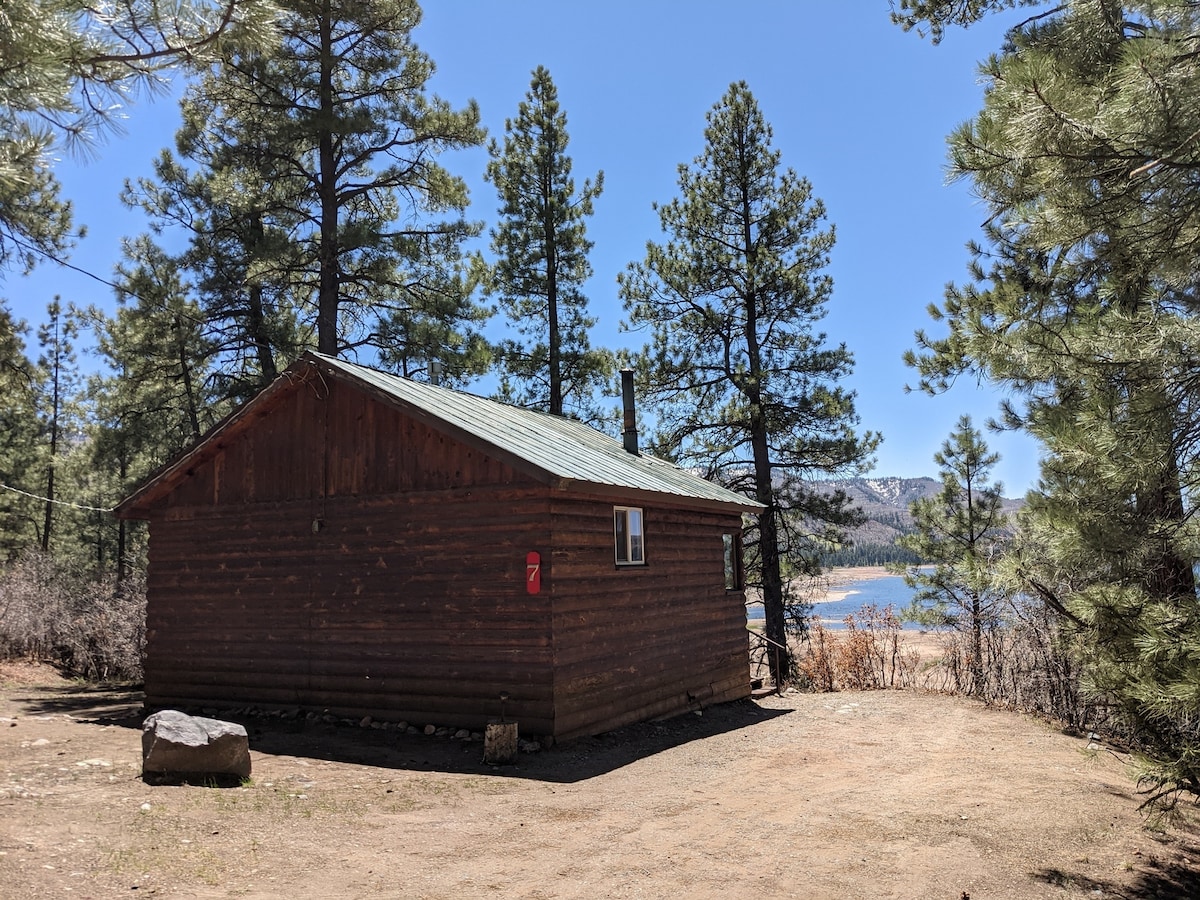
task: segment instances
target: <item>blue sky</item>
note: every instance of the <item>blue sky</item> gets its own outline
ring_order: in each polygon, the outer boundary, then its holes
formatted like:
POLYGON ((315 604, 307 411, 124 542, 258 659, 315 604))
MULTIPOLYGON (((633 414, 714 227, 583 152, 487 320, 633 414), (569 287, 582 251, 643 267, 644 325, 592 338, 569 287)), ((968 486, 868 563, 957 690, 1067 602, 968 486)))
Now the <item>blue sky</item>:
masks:
MULTIPOLYGON (((830 269, 835 288, 823 326, 831 343, 845 342, 857 361, 849 386, 857 392, 862 427, 883 433, 875 475, 935 475, 932 456, 964 412, 979 426, 996 412, 1000 394, 971 380, 936 398, 903 391, 914 375, 900 357, 913 343, 913 330, 931 325, 924 309, 942 297, 944 285, 965 275, 966 241, 977 237, 985 214, 966 184, 946 184, 944 136, 981 106, 977 63, 1000 46, 1002 19, 950 34, 938 47, 889 23, 887 0, 750 0, 746 3, 612 0, 587 4, 548 0, 442 0, 425 3, 425 18, 414 37, 438 66, 429 88, 458 107, 474 97, 491 135, 501 137, 538 64, 551 70, 567 120, 577 182, 603 168, 606 188, 588 225, 595 275, 587 290, 599 323, 592 342, 613 347, 639 345, 641 335, 620 333, 616 275, 662 235, 650 204, 675 197, 677 168, 703 151, 704 116, 735 80, 746 80, 770 124, 784 164, 810 180, 838 231, 830 269)), ((165 97, 132 104, 123 135, 111 135, 84 160, 65 156, 57 172, 89 233, 70 260, 87 271, 108 278, 119 257, 120 239, 147 230, 141 215, 123 209, 117 198, 124 178, 146 174, 160 149, 171 145, 179 114, 172 98, 165 97)), ((17 315, 35 324, 55 293, 67 301, 113 305, 110 288, 47 262, 30 279, 10 271, 0 288, 17 315)), ((1022 494, 1036 478, 1037 445, 1019 434, 989 434, 987 443, 1003 457, 993 474, 1013 497, 1022 494)), ((487 153, 479 149, 443 155, 442 162, 471 185, 471 217, 494 225, 498 203, 493 187, 481 180, 487 153)))

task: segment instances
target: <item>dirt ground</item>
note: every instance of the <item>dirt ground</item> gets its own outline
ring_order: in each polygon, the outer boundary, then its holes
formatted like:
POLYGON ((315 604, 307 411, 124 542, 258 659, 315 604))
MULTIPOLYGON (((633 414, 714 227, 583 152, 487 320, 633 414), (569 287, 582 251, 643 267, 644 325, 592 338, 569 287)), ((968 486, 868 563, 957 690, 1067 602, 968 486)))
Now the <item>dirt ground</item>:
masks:
POLYGON ((894 692, 789 695, 731 704, 522 756, 515 767, 487 768, 480 743, 332 724, 248 717, 254 777, 240 787, 151 786, 140 778, 140 694, 69 684, 44 667, 0 667, 0 894, 7 898, 154 896, 276 898, 382 897, 671 898, 1105 898, 1200 897, 1200 819, 1190 807, 1182 821, 1165 830, 1147 829, 1125 757, 1036 720, 942 695, 894 692))

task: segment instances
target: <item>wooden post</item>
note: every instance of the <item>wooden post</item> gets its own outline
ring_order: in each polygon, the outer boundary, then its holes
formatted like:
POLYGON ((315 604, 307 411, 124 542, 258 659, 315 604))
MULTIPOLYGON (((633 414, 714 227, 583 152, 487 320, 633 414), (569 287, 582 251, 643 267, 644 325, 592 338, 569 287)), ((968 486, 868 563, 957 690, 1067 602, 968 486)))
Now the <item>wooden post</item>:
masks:
POLYGON ((484 762, 491 765, 498 765, 511 764, 516 761, 518 749, 518 727, 516 722, 499 722, 486 725, 484 745, 484 762))

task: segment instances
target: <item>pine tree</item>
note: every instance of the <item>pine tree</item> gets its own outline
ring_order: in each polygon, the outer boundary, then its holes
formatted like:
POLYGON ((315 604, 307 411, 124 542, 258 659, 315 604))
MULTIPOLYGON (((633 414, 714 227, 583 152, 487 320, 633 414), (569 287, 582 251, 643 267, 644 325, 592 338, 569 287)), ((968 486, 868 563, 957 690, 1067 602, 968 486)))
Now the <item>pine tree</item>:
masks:
POLYGON ((519 105, 516 120, 507 120, 503 146, 493 140, 488 147, 491 158, 484 176, 495 185, 502 201, 500 225, 492 231, 492 248, 498 257, 492 273, 492 292, 498 295, 508 320, 525 340, 508 340, 499 345, 503 398, 518 405, 544 409, 558 416, 569 413, 592 422, 602 416, 592 402, 595 391, 611 380, 615 362, 611 353, 590 347, 588 332, 597 320, 587 314, 588 301, 581 288, 592 273, 587 255, 593 244, 586 239, 585 218, 592 214, 592 202, 603 190, 603 171, 584 183, 577 193, 571 171, 565 113, 560 110, 557 91, 548 69, 539 66, 533 74, 529 92, 519 105))
POLYGON ((39 437, 36 401, 39 381, 36 368, 26 354, 24 338, 27 329, 25 323, 14 319, 9 309, 0 302, 0 486, 0 566, 11 562, 23 548, 35 542, 39 520, 36 501, 29 496, 37 491, 37 452, 39 437))
POLYGON ((985 686, 985 658, 984 635, 1000 622, 999 602, 1004 598, 997 588, 994 570, 1003 548, 1006 519, 1002 510, 1002 486, 998 483, 988 484, 989 471, 999 460, 999 455, 989 452, 980 432, 972 427, 970 416, 963 416, 934 459, 939 468, 943 489, 935 496, 917 499, 910 505, 915 531, 897 538, 896 545, 914 554, 921 564, 908 567, 904 573, 905 583, 917 590, 907 617, 927 626, 952 628, 968 635, 970 653, 968 693, 983 694, 985 686))
POLYGON ((40 419, 43 442, 42 453, 44 476, 39 485, 42 492, 42 520, 39 537, 42 552, 50 552, 57 501, 57 486, 64 456, 73 448, 79 424, 72 410, 79 391, 76 360, 73 341, 79 331, 74 316, 64 314, 59 296, 47 306, 47 321, 38 329, 37 336, 42 353, 38 360, 38 368, 42 376, 42 388, 39 394, 40 419))
MULTIPOLYGON (((97 506, 112 506, 159 466, 191 444, 230 408, 220 397, 227 392, 214 378, 212 345, 206 336, 202 312, 190 296, 172 259, 146 239, 139 239, 126 246, 127 264, 118 270, 118 308, 112 317, 97 309, 90 310, 98 355, 109 370, 90 377, 88 390, 93 412, 87 449, 93 471, 101 474, 97 506)), ((129 562, 141 554, 144 528, 109 517, 96 540, 100 568, 114 568, 119 580, 126 576, 129 562)))
POLYGON ((274 13, 270 4, 221 0, 182 0, 172 3, 148 3, 143 0, 120 0, 99 5, 72 0, 6 0, 0 19, 0 193, 0 269, 15 259, 29 269, 42 254, 61 255, 72 242, 71 206, 60 198, 60 186, 53 174, 53 148, 63 142, 71 149, 94 142, 101 134, 119 127, 118 112, 138 88, 153 89, 160 85, 163 71, 183 60, 200 61, 223 44, 261 40, 274 13))
MULTIPOLYGON (((853 359, 846 346, 826 347, 826 336, 814 330, 832 291, 832 281, 824 271, 834 239, 833 227, 824 228, 825 210, 808 181, 780 167, 780 153, 771 148, 771 131, 745 83, 735 83, 707 116, 706 147, 692 165, 679 167, 680 197, 657 209, 668 242, 648 244, 645 262, 632 264, 619 280, 631 327, 649 329, 652 338, 639 360, 640 376, 658 422, 654 449, 765 505, 747 542, 748 583, 762 588, 767 638, 786 646, 789 608, 796 626, 803 622, 803 608, 789 587, 790 578, 819 573, 821 549, 840 541, 842 527, 861 521, 844 493, 823 494, 804 486, 805 478, 854 473, 863 469, 879 439, 874 434, 855 435, 854 395, 837 384, 851 371, 853 359)), ((772 674, 782 680, 787 669, 772 674)))
POLYGON ((278 43, 265 50, 230 54, 188 93, 179 152, 199 170, 166 155, 158 164, 158 182, 142 182, 130 197, 192 229, 192 246, 187 260, 216 322, 234 325, 235 345, 265 378, 312 336, 320 352, 336 355, 364 345, 379 349, 381 361, 412 375, 436 359, 452 377, 484 365, 476 327, 486 312, 470 300, 474 275, 461 254, 461 243, 480 229, 461 217, 467 203, 466 185, 435 161, 442 151, 479 145, 483 138, 474 104, 458 112, 424 90, 434 65, 410 40, 421 14, 414 0, 388 0, 367 4, 322 0, 291 0, 281 5, 278 43))
MULTIPOLYGON (((1005 51, 985 63, 985 108, 950 137, 953 172, 969 180, 990 211, 984 246, 973 246, 972 284, 950 287, 942 307, 931 310, 949 329, 943 338, 918 334, 922 352, 911 357, 927 389, 937 391, 966 371, 1004 384, 1016 397, 1003 411, 1006 425, 1024 428, 1044 442, 1042 477, 1030 500, 1016 570, 1026 589, 1042 599, 1079 633, 1092 692, 1119 709, 1146 757, 1148 782, 1166 798, 1178 787, 1200 791, 1200 667, 1200 618, 1193 567, 1200 545, 1191 514, 1200 433, 1193 348, 1200 337, 1194 263, 1200 216, 1193 176, 1200 158, 1200 112, 1191 101, 1200 89, 1200 65, 1190 48, 1200 33, 1200 13, 1191 2, 1119 3, 1083 0, 1043 11, 1009 33, 1005 51)), ((977 3, 960 19, 953 2, 921 3, 925 22, 967 23, 1006 3, 977 3)))

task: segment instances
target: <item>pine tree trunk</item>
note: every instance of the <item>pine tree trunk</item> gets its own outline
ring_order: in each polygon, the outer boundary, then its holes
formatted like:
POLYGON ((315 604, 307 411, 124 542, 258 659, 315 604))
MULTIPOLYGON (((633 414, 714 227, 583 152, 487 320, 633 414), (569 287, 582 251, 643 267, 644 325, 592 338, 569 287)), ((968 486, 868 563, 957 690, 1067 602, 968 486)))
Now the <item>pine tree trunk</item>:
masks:
POLYGON ((544 230, 544 245, 547 269, 548 339, 549 388, 550 396, 549 412, 561 416, 563 412, 563 397, 561 363, 561 337, 559 328, 557 282, 557 264, 553 209, 552 203, 547 202, 545 207, 544 230))
POLYGON ((180 375, 184 393, 189 426, 191 430, 193 441, 198 441, 201 435, 198 404, 193 381, 192 364, 188 356, 186 344, 183 336, 183 331, 179 317, 175 315, 172 325, 176 338, 176 352, 180 368, 180 375))
POLYGON ((978 696, 983 694, 984 669, 982 655, 982 604, 978 593, 973 593, 971 600, 971 615, 972 641, 971 645, 972 659, 971 666, 972 688, 971 693, 978 696))
MULTIPOLYGON (((775 508, 773 503, 759 514, 759 530, 762 589, 765 635, 771 643, 768 647, 771 677, 776 687, 782 686, 788 679, 791 669, 791 660, 787 642, 786 616, 781 561, 778 546, 778 533, 775 508)), ((768 491, 767 501, 772 500, 768 491)), ((760 503, 764 494, 760 491, 760 503)))
MULTIPOLYGON (((248 307, 247 320, 248 336, 255 352, 264 384, 269 383, 277 377, 278 373, 270 341, 265 332, 265 319, 262 285, 256 281, 249 286, 247 296, 248 307)), ((264 238, 264 228, 261 214, 254 214, 250 224, 251 232, 254 236, 253 242, 256 252, 261 248, 264 238)))
POLYGON ((318 259, 319 273, 317 326, 318 334, 318 352, 335 357, 338 351, 338 316, 339 296, 338 273, 338 217, 337 184, 333 144, 333 73, 335 64, 332 33, 332 14, 329 0, 325 0, 322 7, 319 29, 320 52, 319 101, 321 113, 318 140, 319 166, 319 186, 321 213, 318 259))

